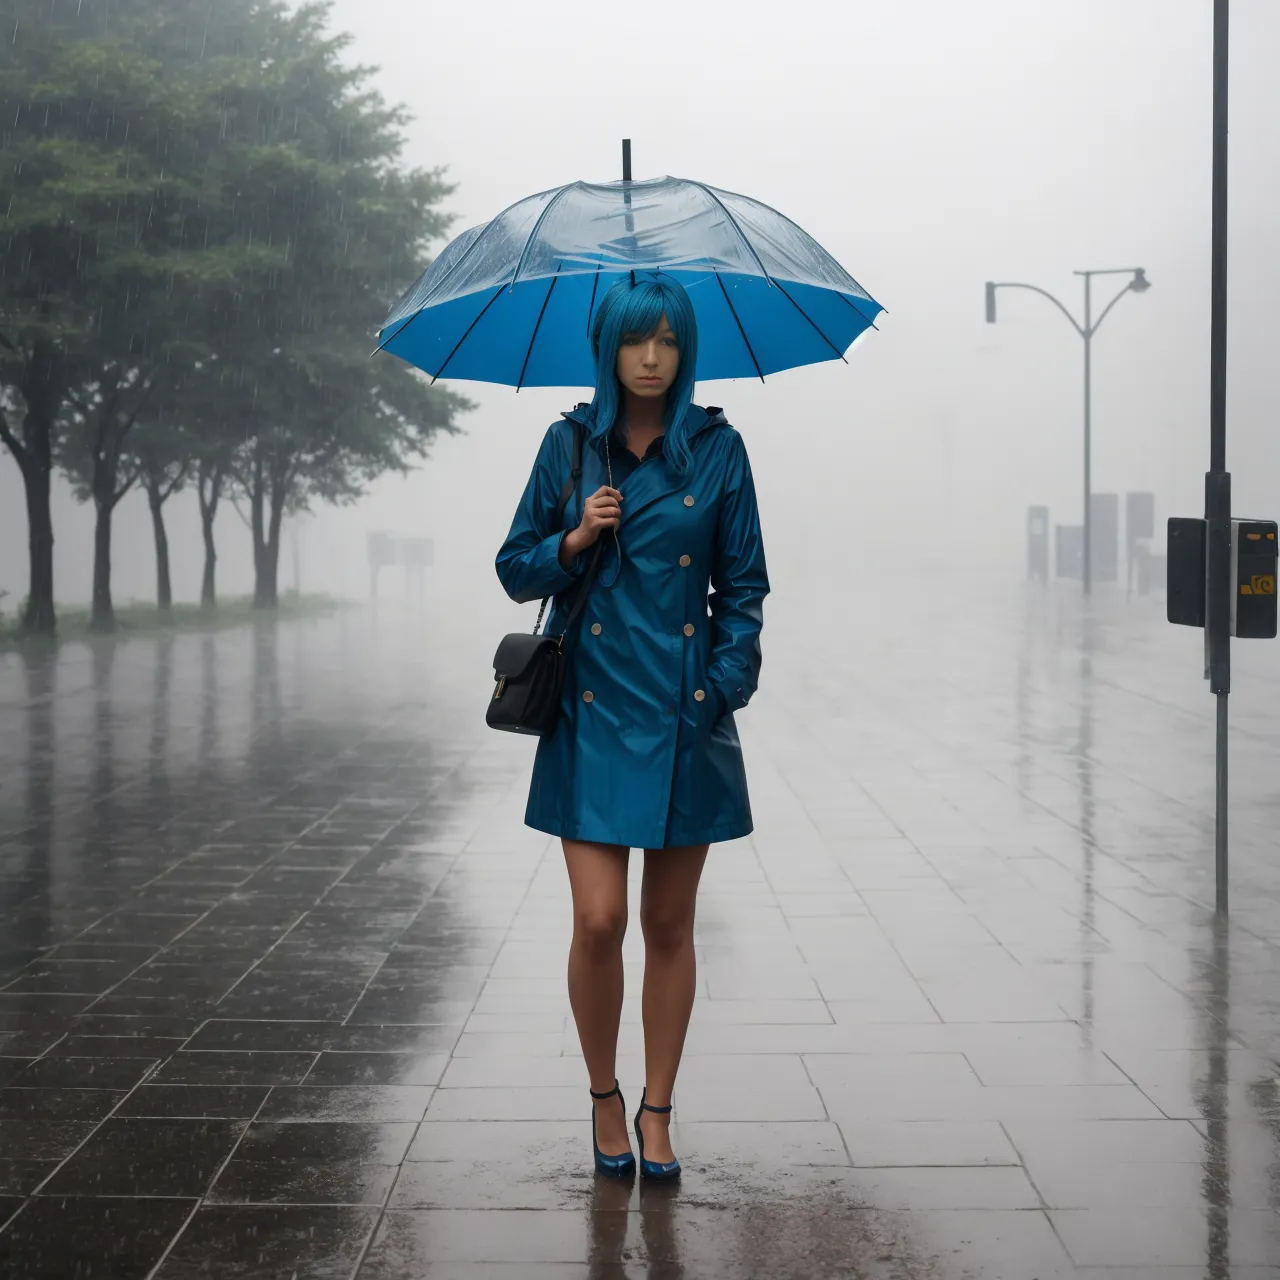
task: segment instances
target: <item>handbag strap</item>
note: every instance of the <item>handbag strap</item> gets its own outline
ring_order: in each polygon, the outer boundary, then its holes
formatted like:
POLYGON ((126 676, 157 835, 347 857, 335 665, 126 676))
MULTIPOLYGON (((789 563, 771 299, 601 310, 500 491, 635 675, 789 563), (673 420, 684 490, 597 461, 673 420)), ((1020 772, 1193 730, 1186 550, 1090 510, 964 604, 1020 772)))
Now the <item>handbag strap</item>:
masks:
MULTIPOLYGON (((570 499, 581 478, 584 431, 582 423, 570 418, 573 430, 573 439, 571 455, 571 471, 560 492, 553 521, 553 529, 559 526, 570 499)), ((563 632, 561 638, 580 614, 591 586, 598 572, 604 542, 598 540, 563 632)), ((533 632, 534 636, 539 634, 551 595, 543 598, 533 632)))

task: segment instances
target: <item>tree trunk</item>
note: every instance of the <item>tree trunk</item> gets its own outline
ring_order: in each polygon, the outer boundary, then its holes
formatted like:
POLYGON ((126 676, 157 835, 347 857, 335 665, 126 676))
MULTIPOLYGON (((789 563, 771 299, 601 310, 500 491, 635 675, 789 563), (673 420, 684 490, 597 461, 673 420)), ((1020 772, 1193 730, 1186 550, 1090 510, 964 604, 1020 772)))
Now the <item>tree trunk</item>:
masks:
POLYGON ((95 529, 92 608, 90 623, 90 630, 101 633, 109 633, 117 629, 111 595, 111 540, 114 505, 111 495, 101 496, 95 495, 96 520, 95 529))
POLYGON ((55 426, 68 390, 69 372, 64 351, 56 341, 37 340, 23 366, 17 385, 25 404, 21 441, 10 429, 7 420, 0 412, 0 434, 22 471, 27 508, 30 578, 27 599, 21 618, 21 631, 29 635, 54 636, 56 629, 53 584, 53 553, 54 541, 50 500, 55 426))
POLYGON ((273 610, 278 607, 277 572, 277 556, 273 552, 268 525, 274 522, 274 513, 268 514, 267 478, 260 446, 254 457, 249 493, 250 507, 250 525, 253 542, 255 575, 254 608, 273 610))
MULTIPOLYGON (((29 557, 30 575, 29 590, 20 625, 22 633, 28 635, 53 636, 56 631, 56 617, 53 593, 53 560, 54 538, 51 514, 51 468, 35 460, 23 467, 29 531, 29 557)), ((28 429, 28 441, 32 435, 28 429)))
POLYGON ((161 612, 168 613, 172 606, 172 598, 169 547, 163 514, 164 495, 157 479, 151 475, 147 477, 147 490, 155 543, 157 578, 157 604, 161 612))
POLYGON ((216 565, 217 557, 214 533, 214 523, 220 498, 223 475, 221 466, 202 464, 197 483, 204 548, 204 561, 201 592, 201 608, 207 612, 216 609, 216 565))

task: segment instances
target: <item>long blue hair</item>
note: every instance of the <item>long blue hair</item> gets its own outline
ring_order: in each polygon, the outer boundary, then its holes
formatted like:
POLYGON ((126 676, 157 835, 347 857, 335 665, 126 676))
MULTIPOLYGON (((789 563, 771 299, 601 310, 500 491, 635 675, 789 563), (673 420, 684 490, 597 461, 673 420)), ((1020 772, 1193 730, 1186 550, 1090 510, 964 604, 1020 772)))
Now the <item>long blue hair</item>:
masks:
POLYGON ((661 272, 635 272, 622 276, 605 294, 598 307, 592 329, 592 345, 596 363, 596 388, 591 410, 594 421, 593 439, 602 439, 614 427, 622 407, 622 390, 616 375, 617 354, 624 334, 652 335, 664 314, 675 336, 680 358, 676 379, 667 394, 664 417, 666 436, 664 450, 668 462, 680 476, 686 475, 691 464, 688 436, 687 411, 692 401, 697 355, 697 330, 695 314, 686 290, 672 277, 661 272))

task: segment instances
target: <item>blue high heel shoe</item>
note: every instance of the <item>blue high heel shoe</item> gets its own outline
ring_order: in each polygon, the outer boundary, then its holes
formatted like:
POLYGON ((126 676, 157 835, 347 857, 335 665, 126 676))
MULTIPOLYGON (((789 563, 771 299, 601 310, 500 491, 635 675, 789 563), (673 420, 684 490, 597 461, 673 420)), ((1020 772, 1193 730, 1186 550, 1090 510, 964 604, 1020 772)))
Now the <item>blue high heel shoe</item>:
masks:
POLYGON ((678 1159, 668 1163, 645 1160, 644 1155, 644 1141, 640 1123, 641 1115, 645 1111, 661 1114, 668 1114, 673 1110, 671 1105, 659 1107, 648 1104, 645 1100, 647 1088, 642 1092, 642 1101, 636 1114, 634 1124, 639 1152, 640 1177, 655 1181, 670 1181, 680 1177, 681 1169, 678 1159))
POLYGON ((616 1177, 624 1177, 635 1173, 636 1163, 634 1154, 629 1151, 621 1155, 612 1156, 601 1153, 596 1140, 596 1116, 595 1101, 605 1100, 617 1096, 622 1106, 625 1118, 626 1105, 615 1078, 615 1086, 609 1091, 600 1093, 593 1090, 588 1090, 593 1101, 592 1114, 592 1131, 595 1168, 600 1173, 616 1177))

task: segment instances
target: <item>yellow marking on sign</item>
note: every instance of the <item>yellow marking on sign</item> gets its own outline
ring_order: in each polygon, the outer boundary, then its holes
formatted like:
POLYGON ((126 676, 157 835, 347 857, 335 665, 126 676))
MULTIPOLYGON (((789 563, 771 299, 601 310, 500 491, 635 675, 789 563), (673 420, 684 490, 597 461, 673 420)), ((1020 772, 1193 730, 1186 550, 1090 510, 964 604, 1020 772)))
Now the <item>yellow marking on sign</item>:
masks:
POLYGON ((1275 596, 1276 592, 1275 575, 1252 575, 1250 583, 1250 594, 1275 596))

